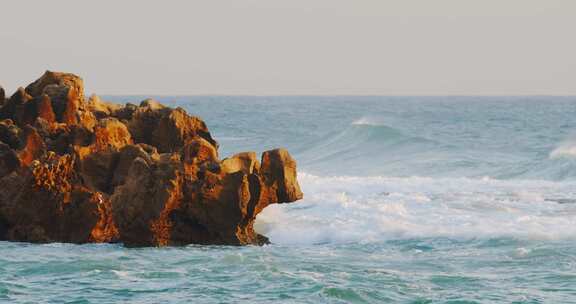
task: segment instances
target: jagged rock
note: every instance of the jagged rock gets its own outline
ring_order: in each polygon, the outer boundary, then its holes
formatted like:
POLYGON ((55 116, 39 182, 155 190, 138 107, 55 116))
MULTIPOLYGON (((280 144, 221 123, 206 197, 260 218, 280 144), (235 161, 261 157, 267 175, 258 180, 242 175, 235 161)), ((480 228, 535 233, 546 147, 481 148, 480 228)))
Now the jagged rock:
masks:
POLYGON ((83 147, 76 147, 76 152, 79 162, 79 170, 86 184, 92 188, 107 193, 111 193, 112 189, 112 180, 118 163, 119 151, 122 147, 132 143, 131 136, 125 125, 121 123, 115 118, 106 118, 99 121, 94 129, 93 140, 91 145, 83 147))
POLYGON ((101 120, 100 120, 94 129, 94 145, 96 150, 104 150, 110 148, 115 149, 119 149, 128 144, 132 143, 131 135, 128 130, 126 126, 114 118, 106 118, 101 120))
POLYGON ((70 124, 74 124, 78 123, 77 113, 82 102, 83 94, 83 82, 81 78, 72 74, 47 71, 40 78, 26 87, 25 91, 32 97, 38 97, 44 94, 50 97, 57 121, 63 123, 70 124))
POLYGON ((221 163, 221 167, 223 171, 231 173, 240 171, 246 174, 251 174, 260 170, 260 165, 257 159, 255 152, 242 152, 244 153, 239 153, 229 158, 224 159, 221 163))
POLYGON ((47 157, 36 161, 27 169, 6 176, 0 180, 0 212, 4 229, 4 239, 11 240, 35 242, 70 242, 75 243, 98 242, 114 242, 117 238, 117 231, 112 221, 110 205, 100 193, 88 190, 80 185, 74 169, 74 159, 70 155, 58 156, 51 154, 47 157))
POLYGON ((10 148, 10 146, 4 143, 0 142, 0 178, 1 178, 14 171, 20 167, 20 160, 17 155, 15 151, 10 148))
POLYGON ((78 94, 78 96, 84 96, 84 89, 83 80, 76 75, 69 73, 65 73, 49 71, 46 71, 40 78, 26 87, 26 92, 33 96, 38 96, 47 92, 45 91, 60 87, 67 88, 71 88, 75 90, 78 94))
POLYGON ((5 92, 2 86, 0 86, 0 108, 4 105, 5 101, 5 92))
POLYGON ((165 109, 167 108, 159 102, 153 99, 146 99, 140 102, 140 108, 144 109, 147 111, 155 111, 165 109))
POLYGON ((14 124, 12 120, 8 119, 0 121, 0 141, 8 145, 12 149, 20 149, 23 145, 21 138, 23 132, 14 124))
POLYGON ((133 114, 128 126, 136 143, 145 143, 157 147, 159 152, 163 153, 170 152, 175 152, 182 148, 189 139, 199 136, 203 138, 217 148, 218 146, 216 142, 211 136, 205 123, 199 117, 189 116, 182 108, 173 109, 164 107, 154 100, 144 100, 133 114))
POLYGON ((159 160, 160 156, 156 151, 155 147, 148 146, 148 147, 143 144, 136 145, 127 145, 121 148, 117 154, 117 159, 114 170, 114 174, 112 179, 111 184, 113 188, 125 184, 128 174, 133 162, 136 158, 140 158, 144 160, 148 163, 159 160))
POLYGON ((215 168, 211 170, 218 171, 220 167, 218 160, 218 153, 215 147, 211 143, 200 137, 196 137, 189 140, 187 144, 181 149, 180 155, 183 165, 185 173, 189 175, 193 178, 197 178, 198 172, 206 169, 215 168))
POLYGON ((253 226, 257 214, 269 204, 292 202, 303 198, 296 177, 296 164, 286 150, 280 149, 264 152, 260 163, 254 152, 240 153, 220 161, 218 154, 218 145, 200 118, 188 115, 182 108, 171 109, 149 98, 138 105, 128 104, 123 107, 104 102, 94 95, 85 103, 82 79, 72 74, 48 72, 24 89, 20 89, 0 107, 0 163, 0 240, 39 242, 121 242, 128 246, 155 246, 195 244, 263 244, 268 240, 254 231, 253 226))
POLYGON ((36 119, 40 118, 45 120, 48 124, 56 122, 56 118, 54 112, 52 108, 52 104, 51 100, 49 96, 45 94, 43 94, 40 98, 36 106, 36 119))
POLYGON ((25 166, 29 166, 33 161, 42 157, 46 151, 45 143, 42 138, 36 130, 36 129, 30 126, 26 126, 24 129, 23 135, 25 146, 18 152, 18 156, 20 160, 21 165, 25 166))
POLYGON ((18 123, 20 122, 24 113, 26 103, 33 98, 33 97, 26 93, 26 92, 23 88, 19 88, 5 103, 0 110, 0 119, 10 119, 18 123))
POLYGON ((90 111, 84 101, 84 91, 83 80, 75 74, 46 71, 40 78, 26 87, 25 92, 32 97, 38 98, 43 95, 47 95, 51 101, 51 105, 56 121, 66 124, 71 125, 79 124, 86 128, 91 130, 95 125, 97 120, 93 112, 90 111))
POLYGON ((296 201, 303 198, 303 194, 296 179, 296 162, 285 149, 277 149, 264 152, 262 156, 261 177, 266 189, 270 192, 265 199, 270 203, 280 203, 296 201))
POLYGON ((34 124, 37 118, 41 118, 51 122, 55 122, 55 116, 53 111, 50 97, 48 95, 44 94, 34 97, 30 96, 24 89, 20 88, 5 104, 0 110, 0 116, 4 119, 13 119, 16 124, 22 127, 29 124, 30 125, 34 124))
POLYGON ((131 103, 127 103, 124 107, 121 107, 112 112, 112 116, 113 116, 122 121, 126 123, 133 118, 133 114, 138 108, 139 107, 131 103))
POLYGON ((265 152, 262 159, 267 163, 261 169, 255 153, 241 153, 220 162, 211 169, 200 164, 218 162, 215 154, 210 150, 211 144, 200 138, 186 147, 181 156, 176 154, 168 155, 159 160, 136 158, 124 185, 117 188, 111 199, 121 237, 125 244, 133 246, 148 246, 179 245, 192 243, 209 244, 260 244, 266 242, 266 238, 257 234, 253 228, 256 215, 269 204, 289 202, 303 198, 296 180, 295 162, 284 149, 265 152), (196 174, 186 170, 186 165, 194 167, 196 174), (147 239, 141 239, 141 235, 149 235, 147 239), (260 176, 260 172, 266 172, 266 176, 260 176))
POLYGON ((101 119, 112 116, 115 112, 121 109, 121 106, 119 105, 107 102, 101 100, 99 96, 93 94, 89 99, 87 103, 87 109, 93 113, 97 119, 101 119))
POLYGON ((134 159, 125 183, 117 188, 111 198, 114 215, 114 220, 119 230, 121 239, 126 245, 135 246, 169 245, 170 234, 168 215, 180 200, 179 196, 182 192, 182 180, 176 169, 178 161, 165 157, 157 162, 149 162, 142 158, 134 159))

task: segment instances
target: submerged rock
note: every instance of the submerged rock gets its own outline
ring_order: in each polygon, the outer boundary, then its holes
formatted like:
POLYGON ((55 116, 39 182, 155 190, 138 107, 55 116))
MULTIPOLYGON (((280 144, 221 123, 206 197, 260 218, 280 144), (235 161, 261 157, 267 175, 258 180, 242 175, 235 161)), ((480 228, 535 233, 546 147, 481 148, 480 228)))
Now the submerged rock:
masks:
POLYGON ((264 152, 260 162, 254 152, 240 153, 224 160, 219 159, 217 142, 213 139, 206 125, 200 118, 188 115, 182 108, 172 109, 152 100, 121 106, 101 101, 96 95, 85 101, 82 79, 75 74, 49 72, 8 99, 0 97, 0 240, 39 242, 121 242, 128 246, 158 246, 194 244, 226 244, 237 245, 266 243, 267 239, 254 231, 253 225, 258 213, 270 204, 293 202, 302 198, 296 175, 296 163, 286 150, 280 149, 264 152))

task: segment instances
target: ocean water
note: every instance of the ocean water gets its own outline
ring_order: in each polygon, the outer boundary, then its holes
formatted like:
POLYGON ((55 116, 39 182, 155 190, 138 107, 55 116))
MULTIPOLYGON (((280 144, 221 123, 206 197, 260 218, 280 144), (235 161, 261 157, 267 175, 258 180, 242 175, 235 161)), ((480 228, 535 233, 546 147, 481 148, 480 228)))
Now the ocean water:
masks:
MULTIPOLYGON (((576 303, 576 97, 187 97, 164 97, 157 99, 171 106, 179 106, 204 119, 221 146, 220 154, 222 158, 241 151, 259 151, 282 146, 288 148, 299 164, 299 179, 305 198, 299 203, 269 206, 258 218, 256 229, 269 237, 273 244, 261 247, 198 246, 130 249, 117 245, 93 245, 0 243, 0 302, 11 303, 456 303, 576 303)), ((144 96, 117 97, 107 100, 139 102, 144 96)))

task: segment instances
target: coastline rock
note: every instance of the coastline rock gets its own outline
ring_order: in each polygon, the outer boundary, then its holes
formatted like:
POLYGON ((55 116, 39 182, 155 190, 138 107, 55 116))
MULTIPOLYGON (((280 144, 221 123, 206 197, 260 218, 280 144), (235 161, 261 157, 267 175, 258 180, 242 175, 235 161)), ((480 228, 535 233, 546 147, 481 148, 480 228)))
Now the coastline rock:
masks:
POLYGON ((180 108, 172 109, 150 99, 143 101, 138 106, 129 103, 123 106, 105 102, 95 95, 85 101, 82 78, 72 74, 48 71, 25 89, 21 88, 7 100, 0 97, 0 240, 38 242, 120 242, 127 246, 159 246, 197 244, 221 244, 238 245, 267 243, 267 238, 256 233, 253 227, 257 214, 270 204, 293 202, 303 198, 296 177, 296 163, 285 149, 278 149, 264 152, 260 161, 254 152, 245 152, 220 160, 217 143, 212 137, 204 121, 180 108))
POLYGON ((5 101, 5 92, 2 86, 0 86, 0 107, 2 107, 4 105, 5 101))
POLYGON ((119 110, 122 107, 119 105, 107 102, 101 100, 99 96, 93 94, 89 99, 87 103, 87 109, 94 114, 97 119, 101 119, 112 116, 113 113, 119 110))
POLYGON ((164 153, 175 152, 182 148, 187 141, 194 137, 199 136, 203 138, 218 149, 218 144, 211 136, 205 123, 200 118, 188 115, 183 109, 179 108, 173 109, 165 107, 156 101, 148 99, 142 102, 138 108, 132 114, 128 126, 130 132, 133 136, 136 143, 144 143, 156 147, 160 153, 164 153))
POLYGON ((20 160, 17 155, 15 151, 10 148, 7 144, 0 142, 0 178, 5 176, 14 171, 20 167, 20 160))
POLYGON ((46 93, 46 91, 58 92, 62 88, 70 88, 75 90, 78 94, 78 96, 84 96, 84 89, 83 80, 76 75, 70 73, 66 73, 50 71, 46 71, 41 77, 26 87, 26 92, 33 96, 38 96, 42 94, 46 93))
POLYGON ((74 159, 70 155, 60 156, 51 154, 40 160, 36 160, 29 168, 9 174, 0 180, 0 186, 3 190, 0 194, 0 212, 5 232, 3 238, 7 240, 34 242, 67 242, 76 243, 99 242, 112 242, 117 240, 117 231, 111 219, 109 205, 100 193, 92 191, 80 185, 74 169, 74 159))
POLYGON ((36 130, 36 129, 30 126, 25 126, 23 134, 24 147, 18 152, 18 156, 20 160, 21 165, 28 167, 33 161, 42 157, 46 151, 46 147, 42 138, 36 130))
POLYGON ((26 103, 33 98, 22 88, 19 88, 4 104, 0 110, 0 119, 10 119, 17 123, 19 123, 27 107, 25 107, 26 103))
POLYGON ((20 149, 22 145, 21 136, 22 136, 22 132, 18 127, 14 125, 13 121, 9 119, 5 119, 7 120, 0 121, 0 141, 8 145, 13 149, 20 149))

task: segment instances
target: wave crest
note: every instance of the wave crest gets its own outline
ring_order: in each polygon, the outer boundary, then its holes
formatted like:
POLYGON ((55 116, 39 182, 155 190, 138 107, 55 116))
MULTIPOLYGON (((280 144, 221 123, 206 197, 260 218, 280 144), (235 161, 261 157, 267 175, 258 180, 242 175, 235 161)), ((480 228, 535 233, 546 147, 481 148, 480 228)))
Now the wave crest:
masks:
POLYGON ((569 190, 576 188, 576 182, 560 182, 529 180, 504 181, 487 178, 474 179, 468 178, 384 177, 321 177, 304 173, 298 176, 306 198, 297 204, 269 206, 258 216, 256 230, 270 237, 272 242, 283 244, 306 244, 360 242, 376 242, 391 239, 404 239, 427 237, 473 238, 487 238, 508 237, 532 239, 555 239, 574 238, 576 234, 576 203, 563 203, 576 201, 576 193, 569 190))
POLYGON ((552 151, 550 152, 549 157, 550 159, 571 158, 576 158, 576 139, 572 139, 574 140, 567 141, 561 144, 556 148, 552 151))
POLYGON ((380 119, 375 118, 371 117, 361 117, 361 118, 356 120, 351 123, 351 125, 357 125, 376 126, 386 126, 382 120, 380 119))

